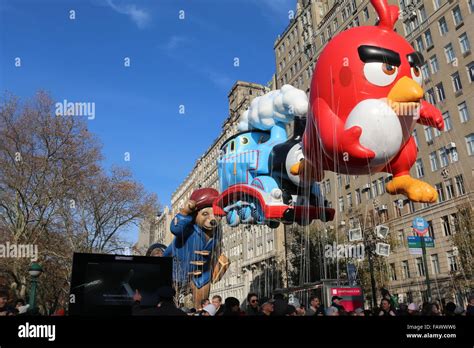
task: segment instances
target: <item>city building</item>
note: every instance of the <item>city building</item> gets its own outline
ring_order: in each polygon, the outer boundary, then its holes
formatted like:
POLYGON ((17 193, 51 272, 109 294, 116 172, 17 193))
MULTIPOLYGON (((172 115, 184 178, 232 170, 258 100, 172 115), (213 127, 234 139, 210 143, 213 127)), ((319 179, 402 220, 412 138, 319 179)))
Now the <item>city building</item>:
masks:
MULTIPOLYGON (((385 184, 390 178, 388 174, 379 173, 368 176, 347 176, 327 172, 321 186, 323 193, 337 212, 335 221, 328 225, 345 233, 358 225, 358 215, 362 211, 365 216, 372 216, 375 224, 389 225, 392 239, 398 240, 386 262, 389 281, 384 285, 402 301, 417 302, 427 299, 424 267, 419 255, 410 255, 407 246, 407 237, 413 234, 411 226, 413 218, 420 215, 430 222, 430 234, 435 240, 435 248, 428 248, 428 268, 431 275, 431 286, 432 298, 458 300, 467 294, 460 293, 461 283, 469 282, 465 275, 469 272, 459 262, 457 248, 453 241, 453 233, 466 233, 459 229, 459 207, 466 206, 471 210, 474 197, 473 175, 474 171, 474 123, 472 119, 474 111, 474 63, 471 51, 474 29, 474 5, 472 0, 453 1, 443 0, 421 1, 388 1, 399 6, 402 13, 395 29, 425 56, 426 63, 422 68, 426 99, 437 106, 443 113, 446 129, 442 132, 418 124, 413 134, 419 150, 418 159, 411 172, 412 176, 420 178, 437 188, 440 200, 435 204, 421 204, 409 202, 404 196, 393 196, 385 193, 385 184)), ((295 17, 275 42, 276 76, 277 89, 287 82, 308 92, 314 66, 326 43, 339 32, 355 26, 376 24, 377 16, 368 0, 312 1, 299 0, 295 17)), ((321 231, 327 227, 320 224, 321 231)))

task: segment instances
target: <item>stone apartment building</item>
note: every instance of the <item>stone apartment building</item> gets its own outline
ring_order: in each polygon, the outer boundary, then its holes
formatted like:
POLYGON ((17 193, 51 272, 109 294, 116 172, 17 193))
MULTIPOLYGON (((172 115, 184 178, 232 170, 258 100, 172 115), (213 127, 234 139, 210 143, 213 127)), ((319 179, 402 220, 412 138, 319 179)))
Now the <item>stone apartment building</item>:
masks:
MULTIPOLYGON (((319 228, 335 228, 344 233, 357 225, 356 212, 372 216, 375 224, 389 225, 392 239, 397 240, 386 262, 390 281, 385 285, 403 301, 420 301, 427 298, 424 266, 419 255, 410 255, 407 246, 407 236, 413 235, 411 224, 414 217, 421 216, 430 222, 430 234, 435 240, 435 248, 428 248, 427 260, 433 298, 459 299, 466 295, 459 292, 460 284, 466 281, 463 267, 460 263, 452 238, 456 232, 459 207, 465 205, 472 210, 474 194, 473 174, 474 170, 474 101, 474 59, 471 53, 471 44, 474 39, 474 4, 472 0, 450 1, 446 0, 410 1, 388 1, 400 6, 401 14, 396 30, 424 55, 426 62, 422 69, 426 99, 438 107, 442 111, 446 126, 445 132, 417 125, 414 134, 419 151, 418 159, 410 174, 436 186, 439 196, 439 202, 435 204, 416 204, 408 201, 402 196, 392 196, 385 193, 385 184, 388 178, 388 174, 376 174, 369 176, 348 176, 327 172, 321 186, 326 197, 337 212, 335 221, 319 228)), ((368 0, 322 1, 298 0, 297 13, 283 33, 275 40, 276 76, 277 89, 287 82, 308 92, 313 69, 319 55, 329 40, 338 33, 353 26, 374 25, 377 19, 376 13, 368 0)))

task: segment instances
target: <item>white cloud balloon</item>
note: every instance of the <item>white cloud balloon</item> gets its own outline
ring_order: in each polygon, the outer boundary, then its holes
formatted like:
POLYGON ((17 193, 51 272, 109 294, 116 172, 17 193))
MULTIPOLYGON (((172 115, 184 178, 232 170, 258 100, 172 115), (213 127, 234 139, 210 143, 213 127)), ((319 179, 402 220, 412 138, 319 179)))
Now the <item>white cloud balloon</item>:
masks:
POLYGON ((273 127, 277 122, 286 123, 292 122, 295 116, 301 117, 306 115, 308 107, 308 99, 305 92, 290 85, 285 85, 279 90, 275 90, 254 99, 251 103, 249 109, 242 113, 239 121, 238 128, 241 131, 246 131, 253 128, 267 130, 273 127))

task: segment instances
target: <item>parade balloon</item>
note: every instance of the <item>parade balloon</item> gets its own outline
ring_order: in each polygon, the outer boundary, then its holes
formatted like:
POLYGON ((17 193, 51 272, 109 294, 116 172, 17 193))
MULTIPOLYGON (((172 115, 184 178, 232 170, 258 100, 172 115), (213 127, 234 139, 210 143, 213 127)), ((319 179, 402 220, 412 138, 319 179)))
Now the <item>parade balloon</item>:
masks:
POLYGON ((417 123, 443 130, 444 123, 441 111, 423 99, 421 66, 425 63, 422 54, 416 51, 405 38, 393 30, 399 15, 398 6, 390 6, 386 0, 370 0, 380 19, 375 26, 357 27, 344 31, 329 41, 317 61, 311 83, 307 121, 303 142, 304 159, 296 170, 305 181, 323 180, 325 170, 352 175, 372 174, 382 172, 393 174, 393 179, 387 185, 387 191, 391 194, 405 194, 411 201, 430 203, 437 201, 437 191, 429 184, 411 177, 409 172, 417 157, 417 148, 412 133, 417 123))
POLYGON ((306 225, 317 218, 327 222, 334 218, 334 210, 328 207, 316 183, 307 183, 301 180, 299 174, 293 172, 303 158, 302 139, 308 103, 306 93, 290 85, 285 85, 279 90, 275 90, 254 99, 249 108, 242 116, 238 127, 241 132, 226 140, 222 146, 218 162, 218 172, 221 193, 214 203, 214 213, 219 216, 224 216, 231 227, 246 224, 266 225, 272 228, 278 227, 280 223, 289 224, 295 223, 306 225), (289 137, 286 126, 289 122, 294 124, 293 134, 289 137))

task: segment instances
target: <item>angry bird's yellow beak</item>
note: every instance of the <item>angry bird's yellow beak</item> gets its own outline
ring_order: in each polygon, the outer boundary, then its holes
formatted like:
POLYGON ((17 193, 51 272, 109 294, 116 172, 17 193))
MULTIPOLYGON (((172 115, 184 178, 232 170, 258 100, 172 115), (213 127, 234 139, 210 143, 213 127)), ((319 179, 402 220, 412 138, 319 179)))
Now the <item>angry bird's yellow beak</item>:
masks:
POLYGON ((304 161, 301 161, 291 166, 290 171, 291 174, 294 175, 299 175, 302 171, 303 173, 304 167, 304 161))
POLYGON ((392 102, 404 103, 411 102, 418 102, 422 99, 424 95, 424 91, 422 87, 416 82, 412 79, 405 76, 400 79, 390 91, 387 98, 392 102))

